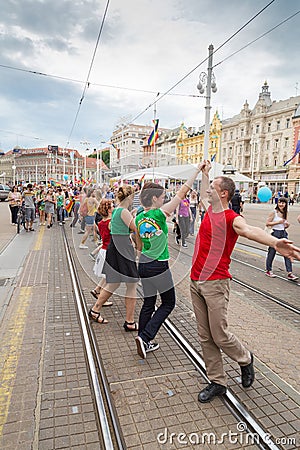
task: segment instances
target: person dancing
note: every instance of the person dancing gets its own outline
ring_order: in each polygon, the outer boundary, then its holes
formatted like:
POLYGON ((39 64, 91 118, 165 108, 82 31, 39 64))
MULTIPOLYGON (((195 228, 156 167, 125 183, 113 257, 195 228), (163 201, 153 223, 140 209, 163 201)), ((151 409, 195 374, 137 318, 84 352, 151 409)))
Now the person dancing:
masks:
MULTIPOLYGON (((138 327, 134 319, 134 315, 136 300, 136 288, 139 277, 136 264, 136 258, 134 248, 130 236, 131 231, 136 233, 136 228, 133 217, 129 210, 132 206, 134 194, 134 189, 130 185, 126 185, 119 188, 117 192, 116 197, 118 204, 112 213, 111 226, 111 240, 108 246, 103 271, 106 277, 106 284, 102 289, 95 304, 89 312, 90 319, 102 324, 108 323, 101 315, 101 307, 111 296, 119 286, 122 281, 126 283, 125 305, 126 309, 126 318, 123 326, 126 332, 133 331, 137 331, 138 327)), ((140 250, 139 242, 137 249, 140 250)))
POLYGON ((152 342, 161 326, 175 306, 175 292, 174 285, 168 262, 169 258, 168 241, 168 226, 166 222, 167 217, 170 217, 192 187, 195 180, 200 171, 199 167, 186 183, 182 186, 173 199, 169 202, 164 204, 165 194, 165 190, 163 186, 155 183, 145 183, 140 195, 140 201, 144 209, 136 218, 136 224, 139 238, 142 242, 142 251, 138 268, 142 283, 144 295, 144 300, 139 319, 139 331, 136 340, 137 352, 140 357, 145 359, 148 352, 153 351, 159 348, 159 343, 152 342), (155 310, 157 295, 158 291, 161 298, 161 305, 155 310))

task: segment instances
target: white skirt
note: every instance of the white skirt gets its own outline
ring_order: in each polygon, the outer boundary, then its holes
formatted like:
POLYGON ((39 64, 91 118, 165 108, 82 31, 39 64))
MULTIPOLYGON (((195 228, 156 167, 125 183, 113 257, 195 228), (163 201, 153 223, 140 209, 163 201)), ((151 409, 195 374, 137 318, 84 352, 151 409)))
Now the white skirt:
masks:
POLYGON ((105 260, 106 254, 106 250, 105 250, 101 248, 98 253, 94 266, 93 271, 96 276, 100 277, 104 277, 106 276, 102 273, 103 267, 105 260))

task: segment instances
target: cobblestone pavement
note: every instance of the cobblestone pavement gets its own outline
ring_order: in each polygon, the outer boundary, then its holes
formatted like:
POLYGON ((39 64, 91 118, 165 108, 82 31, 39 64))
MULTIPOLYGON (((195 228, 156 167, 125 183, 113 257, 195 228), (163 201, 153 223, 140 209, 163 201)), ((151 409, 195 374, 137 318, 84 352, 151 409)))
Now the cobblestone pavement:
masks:
MULTIPOLYGON (((34 236, 24 264, 12 282, 13 288, 0 329, 0 449, 101 449, 80 331, 62 241, 61 229, 56 224, 50 231, 41 226, 34 236)), ((199 404, 196 396, 206 383, 163 328, 158 334, 160 348, 143 361, 137 356, 133 333, 124 333, 123 326, 125 309, 121 289, 113 297, 114 306, 105 309, 105 316, 109 321, 108 325, 92 324, 104 364, 125 440, 128 449, 171 449, 192 448, 191 439, 194 439, 194 448, 225 449, 255 448, 237 428, 237 421, 218 397, 210 404, 199 404), (215 442, 204 441, 205 433, 213 433, 215 442), (239 442, 231 442, 228 432, 237 433, 239 442)), ((231 329, 254 352, 257 375, 253 388, 244 391, 240 384, 240 372, 238 366, 225 357, 230 388, 267 430, 277 438, 283 448, 296 448, 299 442, 287 444, 283 439, 292 438, 299 439, 299 381, 295 367, 299 358, 299 331, 255 303, 255 298, 246 297, 240 289, 232 286, 229 315, 231 329)), ((177 263, 173 267, 177 293, 177 306, 170 319, 200 352, 194 317, 189 297, 188 267, 190 263, 185 257, 174 254, 177 263)), ((71 230, 66 222, 65 227, 75 253, 79 256, 77 264, 84 293, 89 305, 94 302, 90 294, 93 263, 87 255, 94 245, 89 241, 89 250, 78 250, 79 237, 76 229, 71 230)))

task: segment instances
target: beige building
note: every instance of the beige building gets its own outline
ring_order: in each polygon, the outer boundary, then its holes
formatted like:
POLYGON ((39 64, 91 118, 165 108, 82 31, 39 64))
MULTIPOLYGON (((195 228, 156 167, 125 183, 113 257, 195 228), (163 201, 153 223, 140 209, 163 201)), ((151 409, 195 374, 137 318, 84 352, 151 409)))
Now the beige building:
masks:
POLYGON ((115 172, 124 174, 132 172, 139 169, 143 164, 143 140, 146 136, 148 138, 154 126, 149 126, 130 124, 117 127, 116 129, 111 137, 110 162, 110 169, 115 172))
POLYGON ((179 132, 179 128, 173 129, 163 129, 159 128, 159 137, 153 146, 148 145, 148 136, 144 137, 143 154, 143 166, 147 168, 152 167, 164 167, 177 164, 176 154, 177 150, 176 144, 178 137, 179 132))
MULTIPOLYGON (((29 183, 45 183, 46 180, 52 180, 60 182, 75 180, 84 177, 86 168, 86 177, 91 176, 95 171, 94 167, 89 167, 89 164, 86 165, 85 158, 82 157, 77 150, 69 149, 63 149, 57 146, 51 146, 42 148, 23 148, 17 147, 0 156, 0 169, 1 173, 5 173, 5 182, 10 184, 29 183)), ((93 160, 93 166, 96 160, 93 160)))
POLYGON ((261 182, 265 183, 274 191, 281 190, 288 188, 289 192, 299 192, 299 173, 300 167, 299 158, 295 158, 292 162, 284 167, 284 163, 294 154, 298 138, 295 134, 296 126, 300 121, 299 112, 300 96, 290 98, 286 100, 272 101, 267 82, 265 82, 253 109, 251 110, 247 101, 239 114, 222 122, 221 163, 225 164, 230 163, 241 173, 253 178, 257 184, 261 182))

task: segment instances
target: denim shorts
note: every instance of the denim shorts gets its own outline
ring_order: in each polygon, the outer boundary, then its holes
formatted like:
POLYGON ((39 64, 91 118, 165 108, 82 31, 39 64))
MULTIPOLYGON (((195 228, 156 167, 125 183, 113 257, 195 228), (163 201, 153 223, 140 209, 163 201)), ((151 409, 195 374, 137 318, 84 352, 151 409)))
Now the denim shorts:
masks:
POLYGON ((94 224, 95 220, 94 221, 94 216, 86 216, 85 219, 85 224, 89 226, 92 226, 94 224))
POLYGON ((25 220, 28 222, 33 221, 35 217, 35 210, 34 208, 26 207, 25 208, 25 220))

